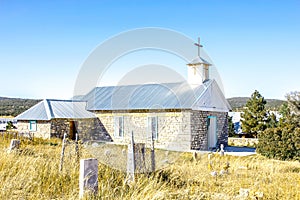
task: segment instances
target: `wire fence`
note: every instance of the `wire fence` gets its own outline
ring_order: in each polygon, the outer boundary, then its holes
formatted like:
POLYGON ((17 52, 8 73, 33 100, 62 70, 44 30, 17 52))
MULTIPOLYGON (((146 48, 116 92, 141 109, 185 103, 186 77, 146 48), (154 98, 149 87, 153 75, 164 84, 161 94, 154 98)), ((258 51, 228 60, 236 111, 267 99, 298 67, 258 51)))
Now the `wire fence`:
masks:
POLYGON ((58 139, 45 140, 45 139, 37 137, 35 137, 33 133, 29 132, 21 132, 14 130, 8 130, 6 131, 1 131, 0 134, 0 142, 9 144, 12 139, 16 139, 20 140, 21 144, 25 145, 29 145, 29 144, 33 145, 38 144, 47 144, 55 146, 59 144, 60 143, 58 139))

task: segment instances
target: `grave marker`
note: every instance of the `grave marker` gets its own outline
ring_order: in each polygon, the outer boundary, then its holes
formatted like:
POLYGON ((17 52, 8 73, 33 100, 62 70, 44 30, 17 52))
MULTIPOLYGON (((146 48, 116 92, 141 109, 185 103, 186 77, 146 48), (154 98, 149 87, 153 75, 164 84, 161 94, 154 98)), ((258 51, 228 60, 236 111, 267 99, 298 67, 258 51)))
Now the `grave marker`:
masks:
POLYGON ((155 170, 155 163, 156 165, 155 160, 155 152, 154 143, 154 139, 152 135, 152 139, 151 152, 151 172, 154 172, 155 170))
POLYGON ((86 195, 84 194, 91 195, 96 195, 98 192, 98 160, 93 158, 89 158, 91 159, 81 159, 80 162, 80 166, 79 185, 79 197, 82 198, 86 195))
POLYGON ((135 179, 134 175, 135 171, 135 164, 134 159, 135 161, 134 146, 134 142, 133 133, 132 131, 131 138, 130 142, 128 146, 127 164, 127 181, 129 182, 133 182, 135 179))
MULTIPOLYGON (((135 173, 144 173, 148 170, 146 168, 145 155, 146 148, 145 147, 145 143, 134 143, 134 139, 133 132, 132 133, 130 142, 128 146, 127 166, 127 181, 130 182, 134 181, 135 179, 135 173)), ((152 158, 151 165, 152 170, 155 166, 153 167, 155 164, 153 160, 154 158, 154 151, 155 150, 151 151, 151 160, 152 158)))
POLYGON ((19 149, 20 145, 20 140, 16 139, 12 139, 10 144, 9 151, 11 151, 19 149))
POLYGON ((224 144, 221 144, 220 147, 221 148, 220 153, 221 156, 224 156, 224 144))

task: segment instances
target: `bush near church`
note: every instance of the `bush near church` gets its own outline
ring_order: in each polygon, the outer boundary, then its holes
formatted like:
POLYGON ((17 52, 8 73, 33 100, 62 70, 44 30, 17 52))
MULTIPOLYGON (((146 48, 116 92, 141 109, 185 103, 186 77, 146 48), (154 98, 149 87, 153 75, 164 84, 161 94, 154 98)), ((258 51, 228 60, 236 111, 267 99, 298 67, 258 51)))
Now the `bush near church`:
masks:
POLYGON ((258 134, 259 142, 257 148, 257 152, 267 157, 272 158, 284 160, 300 160, 300 92, 293 92, 287 95, 287 104, 283 105, 280 110, 282 117, 278 123, 278 127, 269 128, 262 132, 258 134))

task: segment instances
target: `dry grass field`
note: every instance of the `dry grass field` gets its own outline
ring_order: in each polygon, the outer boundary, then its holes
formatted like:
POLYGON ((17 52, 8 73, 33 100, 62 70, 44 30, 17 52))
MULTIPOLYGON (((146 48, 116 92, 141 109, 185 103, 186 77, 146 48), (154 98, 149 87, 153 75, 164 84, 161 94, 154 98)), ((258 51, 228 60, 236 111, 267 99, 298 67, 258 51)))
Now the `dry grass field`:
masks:
MULTIPOLYGON (((300 163, 292 161, 285 161, 270 160, 258 155, 244 157, 224 156, 222 157, 217 154, 211 156, 210 163, 207 154, 199 154, 195 161, 191 153, 184 153, 178 154, 176 159, 154 173, 148 174, 137 174, 135 183, 128 185, 125 183, 126 175, 124 172, 110 167, 101 163, 101 157, 99 165, 99 192, 95 199, 206 199, 300 199, 300 163), (221 175, 219 171, 226 169, 227 162, 229 164, 228 173, 221 175), (217 176, 211 176, 212 171, 217 172, 217 176)), ((61 149, 61 141, 57 140, 44 141, 35 139, 34 141, 22 140, 20 150, 13 152, 6 152, 9 145, 10 139, 5 137, 0 134, 0 199, 78 199, 79 187, 79 164, 78 159, 75 154, 74 145, 69 145, 66 147, 64 163, 62 172, 59 172, 60 157, 61 149)), ((80 149, 80 158, 90 158, 92 152, 81 146, 80 149)), ((163 157, 173 156, 178 153, 173 152, 171 153, 161 152, 161 156, 156 159, 167 159, 163 157)), ((108 161, 107 155, 103 155, 103 160, 108 161)), ((97 156, 101 156, 100 149, 97 156)))

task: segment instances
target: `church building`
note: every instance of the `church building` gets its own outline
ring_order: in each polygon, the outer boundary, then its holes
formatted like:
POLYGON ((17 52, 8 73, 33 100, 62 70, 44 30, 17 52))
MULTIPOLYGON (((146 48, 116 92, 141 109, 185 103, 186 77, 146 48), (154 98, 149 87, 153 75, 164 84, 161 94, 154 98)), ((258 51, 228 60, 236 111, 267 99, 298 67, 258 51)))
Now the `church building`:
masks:
MULTIPOLYGON (((228 113, 231 109, 216 80, 210 78, 210 68, 211 64, 200 56, 200 49, 201 45, 198 43, 198 53, 197 57, 187 64, 188 72, 188 81, 182 82, 127 85, 100 87, 96 87, 87 94, 82 97, 79 102, 74 102, 73 109, 80 104, 80 112, 75 110, 76 115, 69 110, 70 114, 64 118, 46 118, 40 121, 38 117, 30 120, 30 116, 39 111, 31 108, 15 118, 22 124, 22 130, 18 127, 19 131, 35 131, 37 135, 49 137, 57 136, 62 138, 62 131, 56 123, 63 121, 64 127, 63 132, 69 134, 75 130, 82 141, 111 142, 118 144, 128 144, 133 133, 135 141, 150 144, 154 140, 155 148, 180 151, 199 150, 210 150, 216 148, 221 144, 227 145, 228 141, 228 113), (45 132, 41 133, 37 127, 42 122, 49 125, 49 134, 45 132), (32 124, 34 120, 36 124, 34 130, 32 130, 32 124), (93 131, 86 131, 88 129, 93 131)), ((64 106, 71 106, 65 102, 60 104, 59 112, 64 113, 64 106)), ((44 113, 50 112, 45 109, 44 113)))

